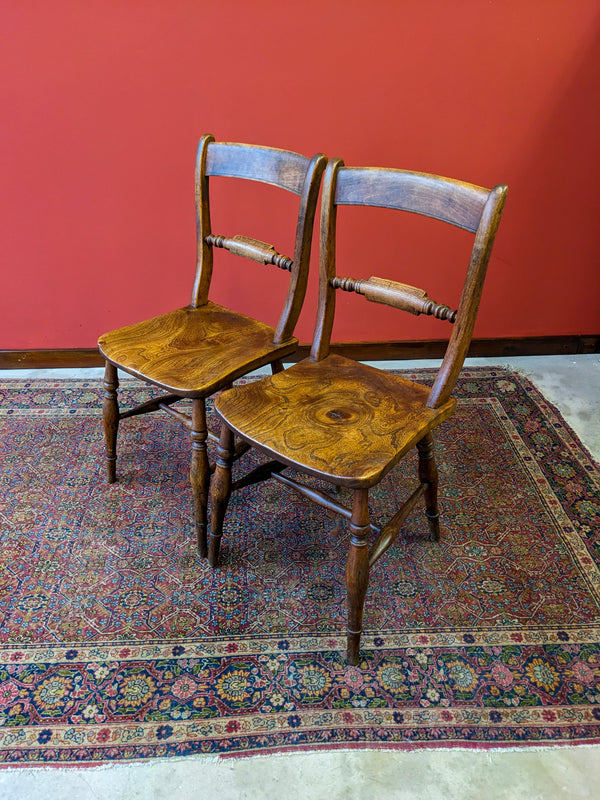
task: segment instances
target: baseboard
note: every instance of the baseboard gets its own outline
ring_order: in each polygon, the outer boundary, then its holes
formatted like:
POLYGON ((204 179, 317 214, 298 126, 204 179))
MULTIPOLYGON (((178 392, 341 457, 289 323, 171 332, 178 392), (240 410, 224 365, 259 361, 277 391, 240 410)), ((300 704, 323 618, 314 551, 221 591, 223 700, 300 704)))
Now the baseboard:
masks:
MULTIPOLYGON (((472 357, 510 357, 517 356, 600 353, 600 335, 572 336, 553 336, 510 338, 474 339, 471 344, 468 355, 472 357)), ((98 367, 105 363, 97 348, 66 348, 59 349, 0 350, 0 369, 36 369, 98 367)), ((417 340, 412 341, 384 342, 380 341, 366 342, 353 342, 332 344, 331 351, 359 360, 398 360, 439 358, 443 356, 446 344, 445 340, 417 340)), ((285 360, 291 362, 307 357, 311 346, 303 343, 295 353, 285 360)))
MULTIPOLYGON (((582 336, 558 336, 507 338, 473 339, 468 352, 469 357, 505 357, 543 355, 587 354, 600 352, 600 335, 582 336)), ((385 360, 432 359, 443 357, 447 344, 446 340, 416 340, 393 342, 356 342, 332 344, 333 351, 354 359, 368 361, 385 360)), ((311 350, 309 346, 301 345, 297 352, 290 358, 303 357, 311 350)))

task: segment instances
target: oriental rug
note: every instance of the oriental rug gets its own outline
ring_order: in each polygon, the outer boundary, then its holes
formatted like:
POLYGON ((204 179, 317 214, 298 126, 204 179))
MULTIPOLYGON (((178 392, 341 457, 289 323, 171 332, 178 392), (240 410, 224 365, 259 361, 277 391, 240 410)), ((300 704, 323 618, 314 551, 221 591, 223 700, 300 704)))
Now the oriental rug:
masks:
MULTIPOLYGON (((0 383, 0 561, 0 759, 6 763, 92 763, 198 753, 236 755, 336 747, 490 746, 592 742, 600 740, 600 500, 598 467, 556 411, 524 377, 504 370, 480 368, 464 371, 458 385, 458 414, 439 429, 437 452, 441 483, 442 541, 431 542, 423 514, 414 512, 396 543, 373 571, 366 602, 360 667, 347 667, 344 660, 346 529, 337 519, 273 482, 233 494, 223 545, 221 569, 213 571, 196 556, 188 481, 190 447, 185 430, 165 414, 125 420, 120 433, 119 482, 108 486, 104 474, 100 383, 87 380, 6 380, 0 383)), ((377 492, 372 515, 390 516, 412 482, 416 465, 408 460, 377 492)), ((125 407, 149 399, 153 391, 125 379, 121 394, 125 407)), ((408 372, 408 376, 427 383, 430 371, 408 372)))

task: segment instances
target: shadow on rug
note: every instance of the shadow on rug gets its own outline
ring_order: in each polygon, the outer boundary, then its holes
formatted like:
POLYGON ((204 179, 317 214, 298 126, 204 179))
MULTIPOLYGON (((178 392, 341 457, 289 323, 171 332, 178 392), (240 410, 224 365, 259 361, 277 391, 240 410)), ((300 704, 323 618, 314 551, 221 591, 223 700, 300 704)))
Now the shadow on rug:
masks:
MULTIPOLYGON (((91 381, 7 380, 0 384, 1 471, 0 674, 0 758, 6 762, 64 763, 138 759, 196 753, 231 755, 328 747, 490 746, 598 741, 600 721, 600 505, 598 468, 558 414, 523 376, 501 370, 481 368, 464 371, 458 385, 459 413, 439 429, 437 441, 442 517, 442 542, 431 542, 423 514, 414 512, 397 541, 373 571, 365 607, 365 632, 359 668, 345 666, 345 528, 337 519, 273 483, 249 488, 232 496, 219 571, 196 558, 188 482, 189 444, 182 428, 163 414, 128 420, 122 425, 117 485, 105 484, 99 384, 91 381)), ((406 463, 381 488, 372 510, 389 517, 412 482, 416 464, 406 463)), ((124 380, 123 405, 146 401, 150 390, 124 380)), ((426 383, 432 373, 424 369, 408 376, 426 383)))

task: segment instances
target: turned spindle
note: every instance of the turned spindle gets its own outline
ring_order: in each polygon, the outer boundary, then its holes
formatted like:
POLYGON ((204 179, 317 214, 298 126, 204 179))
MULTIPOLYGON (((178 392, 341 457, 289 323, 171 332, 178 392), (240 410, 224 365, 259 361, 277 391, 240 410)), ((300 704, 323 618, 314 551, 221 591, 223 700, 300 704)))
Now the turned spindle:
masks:
POLYGON ((437 303, 427 296, 426 291, 416 287, 376 277, 371 277, 367 280, 357 280, 347 277, 337 277, 331 278, 331 284, 333 288, 362 295, 369 301, 385 304, 416 315, 428 315, 454 323, 457 312, 446 305, 437 303))

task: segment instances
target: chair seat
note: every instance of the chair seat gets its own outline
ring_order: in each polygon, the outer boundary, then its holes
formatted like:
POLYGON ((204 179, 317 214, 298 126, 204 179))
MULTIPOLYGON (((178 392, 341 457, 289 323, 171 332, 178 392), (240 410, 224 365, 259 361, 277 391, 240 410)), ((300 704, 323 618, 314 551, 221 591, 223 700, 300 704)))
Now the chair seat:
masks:
POLYGON ((272 327, 209 301, 199 308, 184 307, 154 318, 107 333, 99 339, 99 347, 105 358, 123 370, 180 396, 195 397, 207 397, 248 372, 293 352, 297 346, 297 338, 290 339, 282 344, 274 344, 275 331, 272 327))
POLYGON ((218 414, 234 432, 278 461, 337 484, 357 488, 366 488, 375 484, 395 465, 402 455, 434 427, 453 413, 455 402, 452 398, 437 409, 425 406, 430 391, 428 387, 336 355, 331 355, 318 362, 307 359, 278 374, 222 393, 214 402, 218 414))

